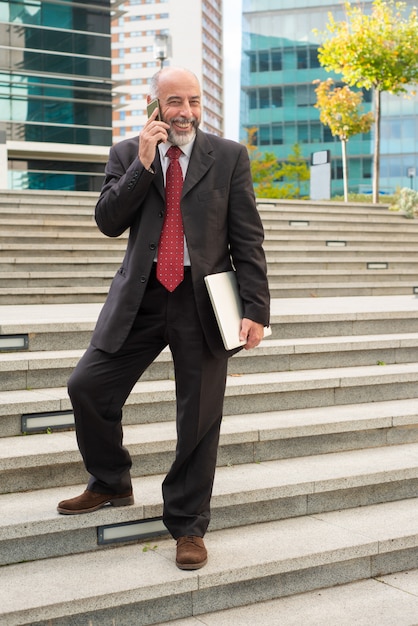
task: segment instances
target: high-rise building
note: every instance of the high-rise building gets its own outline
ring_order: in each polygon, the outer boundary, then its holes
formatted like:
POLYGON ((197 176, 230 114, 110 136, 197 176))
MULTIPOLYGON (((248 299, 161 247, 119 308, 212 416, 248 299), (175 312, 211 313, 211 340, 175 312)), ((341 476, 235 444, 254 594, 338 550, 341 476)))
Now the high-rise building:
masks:
POLYGON ((222 53, 222 0, 131 0, 127 0, 119 6, 125 12, 112 22, 112 72, 115 83, 115 94, 113 120, 113 141, 138 134, 146 119, 146 97, 149 92, 149 83, 152 76, 163 64, 187 67, 197 75, 202 87, 202 129, 221 136, 223 129, 223 76, 222 53))
MULTIPOLYGON (((312 153, 322 150, 331 150, 332 194, 343 195, 341 144, 319 120, 319 111, 314 106, 316 99, 314 79, 324 80, 330 76, 318 63, 317 50, 320 42, 313 30, 325 31, 330 10, 337 20, 344 19, 342 3, 336 0, 243 0, 242 72, 241 77, 241 138, 246 139, 246 128, 257 128, 257 145, 261 151, 274 152, 279 160, 286 160, 295 144, 300 144, 303 156, 309 159, 312 153)), ((418 170, 418 97, 413 95, 408 99, 383 93, 382 99, 380 192, 393 193, 398 186, 410 186, 410 173, 418 170)), ((371 189, 373 142, 373 129, 369 134, 353 136, 348 143, 349 191, 370 193, 371 189)), ((371 109, 371 92, 364 92, 365 111, 371 109)), ((409 0, 405 4, 412 7, 416 2, 409 0)), ((361 4, 366 7, 372 0, 366 0, 361 4)), ((335 81, 341 81, 341 76, 334 76, 335 81)))
POLYGON ((95 190, 100 188, 103 178, 103 168, 112 139, 112 101, 110 11, 116 11, 118 3, 107 0, 70 1, 62 0, 0 0, 0 139, 2 160, 0 187, 81 190, 95 190))

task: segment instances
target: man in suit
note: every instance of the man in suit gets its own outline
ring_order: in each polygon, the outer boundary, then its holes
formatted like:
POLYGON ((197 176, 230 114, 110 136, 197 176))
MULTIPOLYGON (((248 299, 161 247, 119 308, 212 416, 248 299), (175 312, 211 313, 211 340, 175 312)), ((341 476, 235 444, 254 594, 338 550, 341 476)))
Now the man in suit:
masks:
POLYGON ((150 116, 138 138, 124 140, 111 148, 104 182, 95 213, 97 225, 106 236, 117 237, 129 228, 129 238, 123 263, 113 280, 88 348, 69 380, 68 388, 74 411, 78 444, 90 478, 86 490, 79 496, 59 503, 58 511, 63 514, 79 514, 97 510, 106 505, 121 506, 133 503, 130 455, 122 443, 122 407, 136 382, 165 346, 170 346, 175 370, 177 407, 177 443, 175 459, 163 483, 163 521, 177 543, 176 564, 183 569, 196 569, 206 564, 207 554, 203 539, 210 520, 210 504, 225 391, 228 359, 233 352, 224 349, 204 281, 205 275, 235 268, 244 309, 240 333, 245 349, 255 348, 263 337, 263 327, 269 323, 269 296, 263 243, 263 229, 256 207, 247 151, 243 145, 201 132, 198 128, 201 115, 201 90, 196 76, 184 68, 164 68, 152 78, 151 96, 159 98, 160 118, 157 110, 150 116), (172 156, 166 154, 172 145, 179 147, 180 176, 184 181, 181 192, 181 275, 174 287, 162 284, 163 228, 165 217, 165 185, 172 156))

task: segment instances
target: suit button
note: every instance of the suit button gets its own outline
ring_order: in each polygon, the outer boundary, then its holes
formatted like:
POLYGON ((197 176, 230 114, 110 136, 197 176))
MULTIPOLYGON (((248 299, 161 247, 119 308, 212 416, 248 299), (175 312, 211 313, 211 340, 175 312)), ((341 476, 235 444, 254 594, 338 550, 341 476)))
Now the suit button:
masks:
POLYGON ((145 283, 147 279, 146 280, 146 276, 142 275, 140 278, 140 282, 143 283, 145 283))
POLYGON ((150 242, 149 247, 151 250, 155 250, 156 249, 156 245, 155 243, 151 243, 150 242))

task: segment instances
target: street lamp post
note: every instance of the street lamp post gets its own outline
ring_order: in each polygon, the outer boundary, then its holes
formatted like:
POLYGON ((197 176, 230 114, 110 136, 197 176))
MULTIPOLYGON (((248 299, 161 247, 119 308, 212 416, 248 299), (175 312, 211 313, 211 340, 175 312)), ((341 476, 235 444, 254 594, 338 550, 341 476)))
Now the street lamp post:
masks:
POLYGON ((169 34, 157 34, 154 39, 154 58, 160 62, 160 69, 162 69, 164 64, 165 59, 167 59, 169 55, 169 34))
POLYGON ((416 168, 412 167, 408 168, 407 174, 410 179, 410 188, 413 189, 413 180, 416 174, 416 168))

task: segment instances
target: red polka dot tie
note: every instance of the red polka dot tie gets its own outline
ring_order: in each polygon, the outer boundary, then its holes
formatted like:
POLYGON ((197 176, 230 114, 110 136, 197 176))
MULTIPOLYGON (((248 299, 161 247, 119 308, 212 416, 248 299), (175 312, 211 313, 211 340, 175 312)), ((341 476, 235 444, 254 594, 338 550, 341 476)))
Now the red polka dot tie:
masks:
POLYGON ((179 158, 182 152, 178 146, 172 146, 167 150, 167 155, 170 160, 166 175, 166 213, 158 248, 157 271, 157 278, 162 285, 170 292, 174 291, 184 278, 184 235, 182 219, 180 207, 180 202, 183 180, 181 167, 179 162, 179 158))

